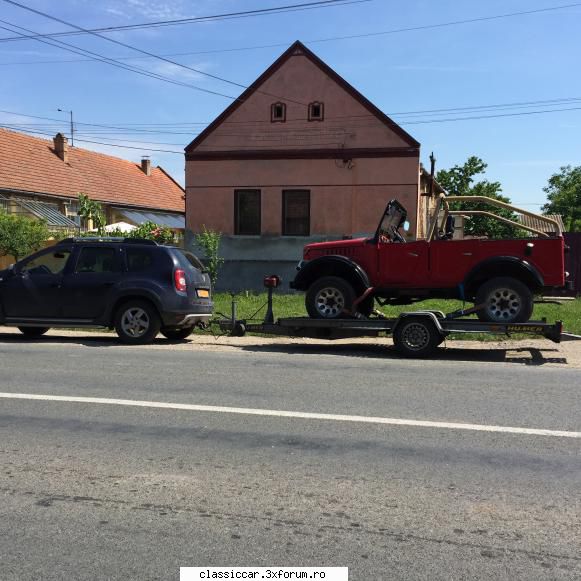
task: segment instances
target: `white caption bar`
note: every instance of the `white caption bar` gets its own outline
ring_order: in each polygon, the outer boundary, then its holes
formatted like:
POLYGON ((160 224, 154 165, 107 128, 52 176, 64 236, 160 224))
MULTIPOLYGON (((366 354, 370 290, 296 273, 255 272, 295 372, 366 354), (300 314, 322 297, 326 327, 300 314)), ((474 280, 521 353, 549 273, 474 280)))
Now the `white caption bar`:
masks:
POLYGON ((342 567, 221 567, 180 567, 180 581, 216 580, 249 579, 257 580, 280 579, 294 580, 298 579, 334 581, 348 581, 348 567, 342 567))

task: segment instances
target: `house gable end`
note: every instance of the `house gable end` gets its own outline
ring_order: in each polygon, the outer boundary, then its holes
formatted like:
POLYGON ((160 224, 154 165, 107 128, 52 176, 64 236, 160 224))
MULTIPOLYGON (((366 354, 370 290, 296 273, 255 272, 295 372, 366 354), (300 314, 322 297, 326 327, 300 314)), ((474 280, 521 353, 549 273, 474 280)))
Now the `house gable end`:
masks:
POLYGON ((253 84, 186 147, 186 157, 196 158, 200 155, 236 150, 252 151, 254 146, 259 150, 291 150, 298 148, 323 150, 381 148, 385 149, 417 151, 420 144, 298 40, 258 78, 253 84), (325 115, 323 124, 308 118, 308 104, 311 100, 324 102, 325 115), (280 101, 288 104, 289 114, 279 123, 270 118, 270 106, 280 101), (307 95, 302 88, 312 88, 309 83, 301 85, 301 91, 296 91, 296 79, 305 73, 319 90, 307 95), (294 95, 285 97, 281 93, 293 92, 284 87, 295 87, 294 95), (305 57, 301 60, 291 62, 292 57, 305 57), (252 134, 248 142, 244 139, 252 134), (368 134, 375 132, 373 138, 368 134), (332 102, 325 103, 326 98, 332 102))

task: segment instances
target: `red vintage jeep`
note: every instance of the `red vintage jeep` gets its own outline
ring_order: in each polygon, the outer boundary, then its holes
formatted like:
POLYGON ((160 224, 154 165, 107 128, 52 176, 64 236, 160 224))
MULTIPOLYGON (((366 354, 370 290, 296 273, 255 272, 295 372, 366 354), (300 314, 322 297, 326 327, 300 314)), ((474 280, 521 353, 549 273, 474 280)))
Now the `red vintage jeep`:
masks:
POLYGON ((389 202, 374 237, 309 244, 305 246, 302 260, 291 288, 306 291, 306 309, 312 318, 338 318, 359 313, 367 317, 373 312, 375 299, 381 304, 406 304, 432 297, 463 299, 475 303, 479 308, 477 313, 480 320, 492 322, 527 322, 532 315, 534 295, 564 286, 566 275, 564 271, 564 240, 558 223, 548 217, 533 215, 550 225, 555 234, 549 235, 539 230, 519 224, 485 211, 450 211, 450 201, 487 203, 531 215, 528 212, 489 198, 440 196, 428 230, 427 239, 407 242, 400 230, 406 219, 406 210, 395 200, 389 202), (501 240, 495 239, 473 239, 453 240, 455 215, 489 215, 531 232, 537 237, 501 240))

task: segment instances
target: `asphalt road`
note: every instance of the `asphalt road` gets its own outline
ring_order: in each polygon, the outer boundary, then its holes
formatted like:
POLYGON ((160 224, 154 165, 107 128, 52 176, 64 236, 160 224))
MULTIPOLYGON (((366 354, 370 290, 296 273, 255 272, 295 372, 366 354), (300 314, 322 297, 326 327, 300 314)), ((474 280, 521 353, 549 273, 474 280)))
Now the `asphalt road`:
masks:
POLYGON ((351 580, 430 579, 581 579, 581 438, 501 432, 498 427, 541 429, 570 433, 581 431, 581 371, 506 363, 437 360, 424 362, 382 358, 343 350, 247 350, 239 353, 120 347, 112 343, 23 341, 0 336, 0 389, 1 393, 115 399, 261 410, 314 413, 438 422, 436 426, 395 425, 335 418, 261 416, 221 409, 207 411, 82 402, 0 398, 0 580, 122 579, 178 579, 180 566, 349 566, 351 580), (448 427, 449 423, 488 425, 490 432, 448 427))

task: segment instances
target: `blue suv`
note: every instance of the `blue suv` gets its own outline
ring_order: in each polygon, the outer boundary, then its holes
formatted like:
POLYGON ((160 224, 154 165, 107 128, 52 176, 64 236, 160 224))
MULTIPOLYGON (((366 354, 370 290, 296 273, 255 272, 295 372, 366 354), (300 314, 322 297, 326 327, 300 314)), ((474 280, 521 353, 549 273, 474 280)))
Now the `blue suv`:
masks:
POLYGON ((26 337, 40 337, 52 327, 102 327, 115 329, 121 341, 130 344, 150 343, 160 331, 167 339, 178 340, 187 338, 195 327, 208 325, 213 309, 210 279, 202 264, 194 254, 179 248, 159 245, 153 241, 127 238, 68 238, 51 247, 33 254, 0 272, 0 324, 18 327, 26 337))

